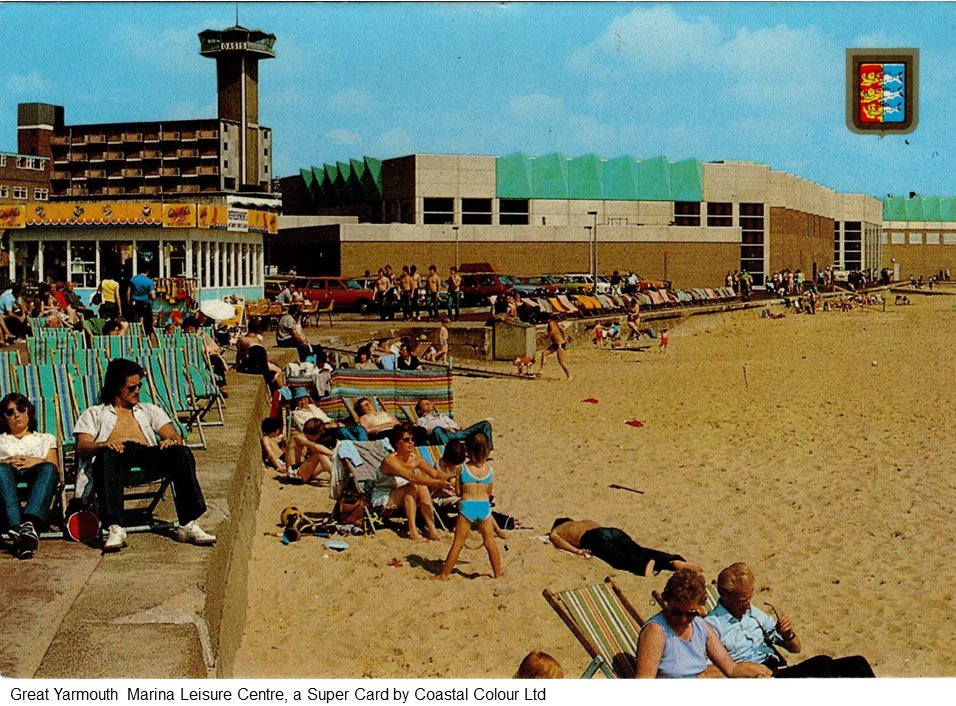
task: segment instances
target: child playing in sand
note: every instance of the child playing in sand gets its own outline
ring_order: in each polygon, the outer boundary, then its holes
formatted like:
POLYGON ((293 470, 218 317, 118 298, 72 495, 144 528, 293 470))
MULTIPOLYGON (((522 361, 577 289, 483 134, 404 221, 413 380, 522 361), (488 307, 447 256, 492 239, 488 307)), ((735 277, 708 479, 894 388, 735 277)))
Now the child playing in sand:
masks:
POLYGON ((500 563, 500 555, 495 536, 505 538, 505 534, 497 525, 492 515, 491 505, 494 472, 488 461, 490 451, 487 438, 482 432, 477 432, 468 437, 466 444, 468 460, 459 467, 458 480, 458 487, 461 498, 458 517, 455 528, 452 546, 437 578, 441 580, 447 580, 456 563, 469 531, 471 527, 477 525, 490 561, 494 578, 499 578, 502 574, 500 563))
POLYGON ((262 420, 261 427, 261 435, 262 458, 267 467, 273 468, 283 475, 287 474, 287 465, 283 457, 286 451, 286 441, 283 435, 283 421, 277 417, 267 417, 262 420))
POLYGON ((333 451, 319 442, 320 437, 324 431, 324 425, 318 418, 311 418, 304 424, 302 432, 292 432, 286 451, 286 464, 289 477, 298 479, 305 483, 309 483, 321 473, 325 472, 331 476, 333 451))
POLYGON ((595 324, 593 331, 594 337, 594 341, 597 347, 601 349, 605 348, 605 341, 604 341, 606 333, 603 323, 599 322, 595 324))
POLYGON ((669 343, 668 332, 668 328, 662 328, 659 335, 659 353, 665 353, 669 343))

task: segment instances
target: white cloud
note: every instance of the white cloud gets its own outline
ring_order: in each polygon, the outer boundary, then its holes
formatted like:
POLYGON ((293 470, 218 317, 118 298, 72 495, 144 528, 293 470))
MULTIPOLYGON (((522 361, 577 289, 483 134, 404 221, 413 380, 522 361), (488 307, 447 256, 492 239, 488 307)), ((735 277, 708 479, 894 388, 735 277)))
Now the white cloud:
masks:
POLYGON ((870 33, 858 36, 854 40, 853 47, 860 48, 873 48, 888 47, 892 48, 900 45, 894 40, 890 39, 886 32, 881 29, 870 33))
POLYGON ((26 74, 13 74, 7 77, 4 85, 6 89, 12 93, 19 94, 35 94, 42 93, 51 89, 53 85, 45 79, 38 71, 34 70, 26 74))
POLYGON ((614 19, 605 31, 596 40, 573 55, 570 62, 572 68, 593 75, 609 75, 622 63, 640 71, 665 72, 707 62, 721 38, 720 29, 707 17, 689 21, 680 18, 669 5, 647 8, 639 8, 626 15, 614 19))
POLYGON ((372 94, 366 91, 359 89, 350 88, 339 92, 329 97, 327 101, 327 106, 329 110, 343 114, 365 114, 374 112, 376 108, 376 102, 372 94))
POLYGON ((534 93, 520 96, 514 96, 508 101, 507 108, 509 114, 517 119, 526 120, 553 119, 564 111, 562 99, 540 93, 534 93))
POLYGON ((325 132, 323 136, 326 138, 342 144, 351 146, 357 144, 362 140, 362 136, 358 133, 351 130, 343 129, 336 129, 325 132))

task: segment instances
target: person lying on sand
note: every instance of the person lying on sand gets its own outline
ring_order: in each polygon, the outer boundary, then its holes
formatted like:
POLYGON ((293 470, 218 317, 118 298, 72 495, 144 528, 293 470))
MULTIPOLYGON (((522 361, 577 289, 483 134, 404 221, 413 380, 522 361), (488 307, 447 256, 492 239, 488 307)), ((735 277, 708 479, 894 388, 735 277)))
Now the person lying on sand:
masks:
POLYGON ((620 529, 603 527, 593 520, 574 520, 566 516, 555 520, 548 538, 556 548, 581 556, 596 556, 616 568, 641 576, 649 577, 657 574, 663 570, 676 571, 682 568, 689 568, 699 572, 703 571, 699 565, 685 560, 682 556, 642 547, 620 529))

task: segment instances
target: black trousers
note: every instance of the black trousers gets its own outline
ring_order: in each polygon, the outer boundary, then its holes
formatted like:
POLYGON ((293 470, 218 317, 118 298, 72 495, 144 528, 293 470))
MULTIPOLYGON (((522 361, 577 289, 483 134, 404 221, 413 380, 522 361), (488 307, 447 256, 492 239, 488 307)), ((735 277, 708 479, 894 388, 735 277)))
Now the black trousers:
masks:
POLYGON ((196 475, 195 462, 192 451, 184 446, 171 446, 161 450, 158 446, 149 447, 141 444, 126 442, 122 454, 110 449, 101 450, 92 464, 92 474, 101 522, 104 528, 114 524, 123 526, 123 496, 125 487, 142 484, 169 477, 172 484, 177 515, 181 526, 200 517, 207 509, 196 475), (132 466, 142 469, 135 473, 131 471, 132 466))
POLYGON ((130 321, 135 321, 141 317, 146 335, 151 335, 153 331, 153 319, 152 306, 151 302, 132 301, 130 305, 131 313, 130 321))
POLYGON ((772 675, 776 678, 871 678, 875 677, 871 667, 866 658, 859 655, 840 658, 834 658, 824 655, 818 655, 795 665, 778 668, 772 675))
POLYGON ((643 547, 636 542, 620 529, 600 527, 586 531, 581 537, 580 542, 581 548, 588 550, 595 556, 606 562, 615 568, 643 576, 650 560, 655 560, 655 573, 664 570, 671 570, 671 562, 675 560, 685 560, 681 556, 643 547))

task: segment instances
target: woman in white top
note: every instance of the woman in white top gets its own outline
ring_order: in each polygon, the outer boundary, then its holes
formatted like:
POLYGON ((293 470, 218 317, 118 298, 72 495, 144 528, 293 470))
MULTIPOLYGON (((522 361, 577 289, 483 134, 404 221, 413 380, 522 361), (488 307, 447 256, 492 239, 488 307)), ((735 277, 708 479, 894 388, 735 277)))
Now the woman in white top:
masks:
POLYGON ((34 405, 24 396, 18 393, 11 393, 0 399, 0 498, 8 530, 14 541, 14 553, 20 559, 31 559, 38 546, 37 526, 45 526, 51 502, 59 484, 56 437, 49 434, 36 432, 37 424, 34 405), (23 481, 29 485, 29 497, 25 508, 21 510, 16 484, 23 481))

